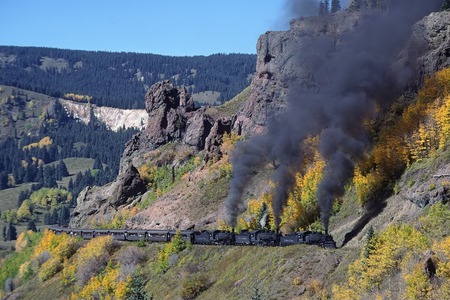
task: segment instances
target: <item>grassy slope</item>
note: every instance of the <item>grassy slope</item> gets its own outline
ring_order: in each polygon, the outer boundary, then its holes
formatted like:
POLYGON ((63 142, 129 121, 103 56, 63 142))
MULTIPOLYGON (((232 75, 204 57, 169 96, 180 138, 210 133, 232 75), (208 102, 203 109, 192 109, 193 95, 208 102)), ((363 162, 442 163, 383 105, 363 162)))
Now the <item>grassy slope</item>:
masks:
MULTIPOLYGON (((428 185, 427 180, 432 180, 432 174, 441 166, 450 163, 449 151, 438 152, 434 157, 413 164, 399 181, 399 194, 386 200, 387 206, 378 214, 373 216, 358 232, 353 242, 340 249, 328 250, 312 246, 302 245, 282 248, 193 246, 191 250, 184 250, 173 258, 175 262, 166 274, 161 274, 154 269, 158 251, 163 245, 153 244, 145 247, 150 260, 142 266, 148 275, 147 291, 155 296, 155 299, 179 299, 183 284, 194 275, 202 275, 209 279, 209 287, 196 299, 250 299, 255 285, 262 293, 264 299, 303 299, 302 293, 314 299, 314 289, 310 284, 315 280, 323 285, 322 289, 329 289, 333 283, 341 283, 346 277, 348 265, 360 255, 367 226, 374 225, 375 229, 384 228, 387 224, 402 221, 417 224, 417 216, 424 213, 402 197, 411 181, 418 182, 428 185)), ((342 241, 346 233, 354 229, 355 221, 364 211, 358 207, 354 191, 350 189, 344 197, 340 211, 331 221, 331 229, 336 239, 342 241)), ((189 191, 205 208, 212 204, 208 201, 213 199, 213 206, 221 204, 216 202, 226 195, 227 182, 222 177, 221 180, 207 180, 199 195, 190 186, 189 191)), ((209 108, 210 114, 231 114, 242 107, 249 92, 247 89, 241 96, 221 108, 209 108)), ((43 297, 52 289, 56 298, 61 297, 67 291, 58 291, 53 279, 44 285, 43 297)), ((33 280, 18 290, 23 292, 24 299, 33 299, 31 291, 38 285, 33 280)), ((398 280, 394 275, 392 285, 398 280)))

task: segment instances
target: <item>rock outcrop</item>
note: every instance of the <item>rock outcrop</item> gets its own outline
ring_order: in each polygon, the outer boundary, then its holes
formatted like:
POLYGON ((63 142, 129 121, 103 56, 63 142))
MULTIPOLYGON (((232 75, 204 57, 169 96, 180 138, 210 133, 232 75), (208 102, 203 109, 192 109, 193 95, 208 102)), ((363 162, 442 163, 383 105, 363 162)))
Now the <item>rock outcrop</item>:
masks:
POLYGON ((450 67, 450 11, 444 11, 440 12, 432 13, 419 22, 414 27, 413 36, 412 41, 425 41, 425 46, 426 48, 425 53, 420 60, 420 67, 423 73, 428 74, 432 73, 445 67, 450 67))
MULTIPOLYGON (((150 88, 145 97, 146 110, 148 115, 148 121, 144 130, 132 138, 127 144, 121 160, 121 167, 116 181, 104 187, 86 189, 77 200, 79 204, 73 215, 71 226, 78 226, 88 221, 90 216, 98 213, 107 214, 111 210, 115 210, 140 200, 145 190, 144 185, 137 170, 147 161, 150 152, 170 142, 182 144, 196 152, 205 150, 205 158, 219 157, 223 134, 233 130, 239 134, 249 136, 262 133, 266 130, 268 122, 286 108, 286 98, 289 86, 293 81, 307 89, 318 89, 313 73, 315 66, 325 60, 328 53, 344 42, 343 36, 357 25, 361 15, 356 13, 340 13, 317 18, 304 18, 292 21, 290 31, 268 32, 260 37, 257 44, 257 68, 251 84, 251 92, 243 108, 234 116, 209 115, 206 109, 194 109, 192 98, 184 88, 175 87, 168 81, 157 83, 150 88), (321 43, 320 53, 311 51, 311 43, 321 43)), ((450 11, 431 14, 415 25, 410 45, 426 45, 425 49, 420 48, 420 58, 410 62, 410 68, 417 70, 416 81, 418 85, 424 75, 450 65, 450 11)), ((175 224, 181 223, 173 221, 166 223, 175 224)), ((428 201, 421 199, 420 203, 428 201)), ((184 217, 179 215, 180 220, 184 217)))
POLYGON ((146 182, 140 176, 138 168, 147 162, 149 153, 161 146, 171 142, 178 143, 192 148, 192 152, 205 151, 205 159, 221 156, 219 145, 220 146, 223 134, 231 132, 233 120, 228 118, 208 115, 204 109, 195 110, 193 100, 184 87, 176 87, 167 80, 154 84, 145 95, 145 101, 148 120, 144 130, 134 136, 127 144, 121 159, 119 174, 114 182, 102 187, 88 187, 80 194, 77 200, 77 206, 72 215, 71 226, 78 227, 90 222, 94 222, 93 216, 99 214, 106 215, 128 205, 140 200, 147 190, 146 182))

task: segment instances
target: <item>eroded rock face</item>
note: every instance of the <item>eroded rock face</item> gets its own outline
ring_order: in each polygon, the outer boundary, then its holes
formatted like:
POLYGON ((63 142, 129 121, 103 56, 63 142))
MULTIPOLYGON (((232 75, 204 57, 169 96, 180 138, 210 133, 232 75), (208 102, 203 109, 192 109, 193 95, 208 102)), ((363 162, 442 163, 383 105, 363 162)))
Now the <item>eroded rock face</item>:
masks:
POLYGON ((170 142, 181 143, 193 148, 193 152, 206 150, 206 158, 218 157, 221 155, 219 147, 224 133, 230 133, 232 126, 232 120, 224 118, 216 119, 206 114, 205 109, 194 110, 193 100, 184 87, 176 87, 168 81, 164 81, 155 84, 150 88, 145 97, 146 110, 148 114, 148 120, 145 130, 135 135, 127 143, 121 159, 119 174, 114 182, 101 187, 86 188, 79 196, 77 200, 78 204, 72 215, 70 226, 78 227, 95 222, 94 215, 101 215, 106 216, 110 213, 118 210, 140 200, 142 196, 147 190, 146 182, 141 178, 138 170, 148 159, 147 155, 160 146, 170 142))
POLYGON ((146 94, 145 101, 146 110, 149 116, 147 126, 145 130, 145 134, 148 141, 156 147, 171 141, 182 139, 185 132, 188 117, 186 114, 194 109, 193 100, 184 87, 179 88, 175 87, 168 81, 163 81, 153 85, 146 94))
POLYGON ((413 41, 423 41, 422 46, 423 44, 426 48, 425 54, 421 58, 419 62, 423 73, 428 74, 435 72, 443 68, 450 66, 450 11, 444 11, 440 12, 432 13, 419 22, 414 26, 413 37, 413 41))

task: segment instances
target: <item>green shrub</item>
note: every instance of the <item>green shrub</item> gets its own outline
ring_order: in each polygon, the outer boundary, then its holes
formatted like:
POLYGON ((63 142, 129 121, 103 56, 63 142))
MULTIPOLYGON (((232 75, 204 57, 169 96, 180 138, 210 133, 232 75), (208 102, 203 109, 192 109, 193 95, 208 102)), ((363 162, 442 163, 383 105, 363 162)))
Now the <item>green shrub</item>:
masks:
POLYGON ((443 204, 442 202, 438 202, 430 207, 425 215, 419 218, 420 223, 421 222, 423 230, 427 233, 432 237, 437 238, 450 234, 450 210, 447 204, 443 204))
POLYGON ((182 287, 180 295, 182 299, 187 300, 196 298, 197 296, 208 288, 209 283, 207 278, 203 275, 194 275, 194 276, 187 279, 182 283, 182 287))
POLYGON ((38 276, 42 281, 46 281, 48 279, 52 277, 61 270, 62 266, 60 259, 57 257, 52 257, 41 266, 38 273, 38 276))

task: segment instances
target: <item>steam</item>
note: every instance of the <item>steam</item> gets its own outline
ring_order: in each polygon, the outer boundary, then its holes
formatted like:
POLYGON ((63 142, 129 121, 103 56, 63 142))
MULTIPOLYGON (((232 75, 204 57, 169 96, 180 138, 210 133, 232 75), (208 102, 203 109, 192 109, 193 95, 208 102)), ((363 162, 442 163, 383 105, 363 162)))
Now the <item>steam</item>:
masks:
MULTIPOLYGON (((294 80, 286 83, 289 87, 286 110, 277 118, 269 123, 267 135, 255 137, 238 145, 231 159, 233 170, 229 194, 226 204, 229 225, 235 226, 237 216, 242 209, 241 199, 245 188, 255 169, 268 162, 275 161, 277 166, 273 176, 276 187, 273 204, 275 223, 278 227, 283 208, 286 204, 289 191, 294 181, 294 172, 302 163, 301 145, 308 135, 320 135, 319 150, 327 165, 317 192, 323 225, 327 231, 332 204, 335 198, 343 195, 345 182, 353 175, 354 163, 362 154, 369 144, 363 126, 364 121, 373 118, 376 106, 384 107, 393 101, 407 85, 413 74, 411 53, 399 53, 405 46, 410 36, 411 26, 430 12, 439 8, 441 0, 391 0, 389 4, 389 12, 371 15, 361 19, 357 29, 344 34, 340 43, 334 47, 334 39, 324 36, 308 40, 310 52, 293 51, 293 60, 299 64, 311 58, 309 67, 316 89, 304 87, 304 83, 294 80)), ((317 0, 295 1, 304 12, 317 0)))

